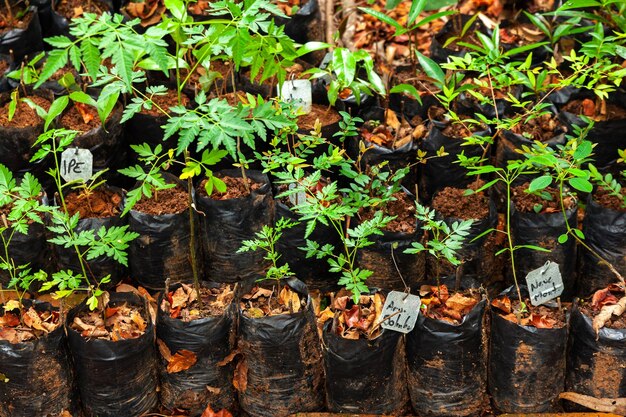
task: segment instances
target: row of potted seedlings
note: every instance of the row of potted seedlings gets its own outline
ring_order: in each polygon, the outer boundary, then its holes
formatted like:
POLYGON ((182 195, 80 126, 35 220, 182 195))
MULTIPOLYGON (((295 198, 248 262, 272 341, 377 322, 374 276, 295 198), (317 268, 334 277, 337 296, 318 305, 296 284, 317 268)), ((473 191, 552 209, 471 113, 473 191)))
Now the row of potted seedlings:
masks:
MULTIPOLYGON (((266 226, 256 239, 243 244, 250 250, 265 249, 271 265, 265 282, 240 291, 234 284, 203 285, 198 294, 193 286, 182 284, 168 285, 158 300, 131 293, 104 293, 101 308, 92 312, 83 304, 67 314, 68 337, 82 402, 88 415, 138 415, 156 405, 156 363, 160 363, 161 402, 167 407, 202 412, 207 406, 234 409, 233 383, 243 410, 253 415, 288 415, 295 411, 320 410, 323 406, 321 385, 326 374, 326 401, 331 411, 379 413, 399 413, 407 407, 406 377, 414 410, 442 415, 469 415, 484 406, 486 370, 489 376, 489 389, 497 409, 508 412, 553 410, 565 376, 566 342, 568 338, 565 310, 558 306, 531 307, 525 298, 526 310, 518 324, 521 305, 513 288, 492 300, 489 367, 485 359, 486 345, 484 320, 487 301, 469 277, 461 280, 459 290, 451 291, 459 282, 457 278, 419 287, 423 309, 415 329, 407 335, 404 349, 401 334, 380 328, 384 290, 360 296, 357 303, 349 293, 339 293, 326 300, 318 298, 315 307, 306 287, 296 279, 283 280, 290 275, 289 269, 279 265, 273 248, 287 222, 279 222, 274 229, 266 226), (317 313, 323 345, 316 338, 314 313, 317 313), (153 314, 156 318, 156 330, 159 359, 155 357, 153 314), (233 349, 233 326, 238 323, 238 348, 233 349), (541 374, 548 383, 540 385, 533 375, 541 374), (325 374, 321 367, 320 356, 324 358, 325 374)), ((63 318, 48 304, 34 301, 32 309, 26 299, 22 309, 3 310, 3 335, 7 348, 30 345, 24 362, 43 377, 42 396, 55 398, 55 402, 33 403, 31 381, 19 379, 23 367, 11 373, 15 358, 5 361, 6 414, 18 415, 23 406, 19 401, 27 397, 30 409, 23 414, 72 409, 72 387, 63 333, 57 332, 63 318), (48 355, 49 343, 55 344, 57 358, 51 362, 48 355), (47 366, 39 368, 44 355, 47 366)), ((618 284, 596 292, 591 300, 575 304, 573 310, 568 363, 589 365, 591 378, 581 378, 575 365, 570 368, 567 378, 567 388, 611 398, 618 386, 598 376, 607 370, 601 366, 617 359, 613 338, 620 334, 618 319, 603 314, 604 306, 616 307, 625 290, 618 284), (593 340, 593 350, 572 347, 593 340)))
MULTIPOLYGON (((198 415, 209 409, 272 416, 312 410, 398 414, 408 409, 408 398, 417 413, 469 415, 485 407, 486 383, 496 409, 508 412, 553 411, 562 388, 599 397, 624 396, 606 374, 621 378, 624 284, 611 284, 623 269, 623 198, 618 182, 603 170, 616 170, 617 146, 606 133, 620 123, 619 93, 604 101, 580 91, 561 89, 550 99, 560 110, 561 125, 549 112, 521 123, 503 123, 503 114, 515 118, 514 99, 528 96, 537 108, 544 100, 533 84, 486 100, 497 89, 485 81, 482 51, 462 69, 458 60, 440 66, 418 54, 429 83, 442 93, 425 92, 420 103, 403 94, 395 111, 373 107, 372 91, 384 93, 369 56, 337 47, 322 67, 313 71, 321 98, 311 114, 280 117, 288 108, 235 91, 228 65, 216 100, 203 93, 183 95, 179 67, 172 87, 121 87, 117 96, 103 84, 117 85, 120 63, 105 64, 97 76, 87 63, 88 82, 101 81, 89 96, 68 77, 59 75, 60 97, 33 92, 30 103, 17 98, 29 95, 22 86, 6 96, 0 122, 12 137, 27 137, 18 148, 23 159, 4 159, 3 270, 18 299, 3 300, 1 377, 2 415, 26 415, 83 411, 88 415, 140 415, 158 404, 198 415), (119 171, 132 180, 127 192, 99 184, 98 177, 74 190, 62 181, 58 156, 72 145, 92 149, 96 169, 105 169, 121 143, 134 142, 139 162, 119 171), (594 296, 575 303, 568 318, 559 300, 536 308, 522 294, 517 280, 549 259, 559 263, 565 284, 564 302, 576 295, 577 244, 583 273, 578 276, 579 294, 594 296), (417 326, 406 337, 382 327, 382 309, 388 290, 409 289, 423 296, 417 326), (25 298, 27 293, 55 289, 64 296, 86 288, 88 299, 73 310, 25 298), (55 210, 29 172, 16 182, 11 173, 45 166, 53 166, 55 210), (608 117, 583 133, 597 145, 593 153, 600 170, 588 166, 592 142, 583 142, 576 115, 608 117), (222 140, 227 152, 198 132, 226 122, 237 133, 222 140), (46 255, 34 261, 25 247, 45 247, 47 223, 57 265, 48 269, 46 255), (592 180, 599 188, 589 199, 580 231, 576 195, 563 189, 564 182, 585 197, 592 180), (503 294, 497 284, 503 247, 511 261, 505 275, 517 285, 503 294), (368 76, 357 79, 344 64, 349 55, 368 76), (116 292, 104 291, 126 277, 125 266, 139 290, 123 284, 116 292), (229 153, 240 169, 218 173, 229 153), (489 337, 483 323, 487 306, 491 305, 489 337), (336 282, 350 291, 325 294, 336 282), (214 111, 230 117, 207 124, 214 111), (268 175, 245 169, 250 163, 264 168, 268 175), (294 273, 310 287, 324 290, 314 297, 294 273), (267 130, 249 121, 272 120, 267 130), (122 92, 130 98, 127 107, 117 103, 122 92), (468 72, 478 89, 461 82, 468 72), (346 111, 342 115, 324 105, 329 102, 346 111), (32 385, 23 367, 42 384, 32 385), (434 211, 412 202, 430 201, 434 211), (490 298, 474 288, 487 285, 490 298), (534 144, 529 137, 560 147, 534 144), (189 138, 204 145, 191 150, 189 138), (15 248, 24 235, 31 240, 15 248), (52 126, 80 131, 48 130, 52 126)), ((155 41, 154 32, 128 34, 120 23, 112 29, 136 43, 155 41)), ((184 22, 188 11, 172 4, 163 26, 184 22)), ((57 37, 54 46, 69 51, 69 42, 57 37)), ((268 86, 248 84, 262 93, 271 94, 268 86)), ((458 24, 462 39, 472 26, 458 24)), ((503 89, 511 79, 502 75, 497 82, 503 89)), ((147 79, 158 80, 157 73, 149 71, 147 79)), ((489 43, 479 36, 474 45, 489 43)))

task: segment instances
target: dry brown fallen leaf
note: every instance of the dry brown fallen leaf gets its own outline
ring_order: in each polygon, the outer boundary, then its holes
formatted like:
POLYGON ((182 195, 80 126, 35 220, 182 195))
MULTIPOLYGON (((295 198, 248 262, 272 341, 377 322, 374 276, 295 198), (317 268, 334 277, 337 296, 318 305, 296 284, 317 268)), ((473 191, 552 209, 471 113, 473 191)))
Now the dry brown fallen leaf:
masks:
POLYGON ((193 352, 184 349, 177 351, 173 356, 167 345, 161 339, 157 339, 157 346, 162 357, 168 362, 167 369, 167 373, 176 373, 181 372, 190 368, 197 362, 197 355, 193 352))
POLYGON ((248 369, 246 361, 242 359, 237 365, 234 372, 233 379, 233 385, 235 389, 239 392, 244 392, 247 388, 247 375, 248 369))
POLYGON ((188 350, 184 349, 178 351, 173 355, 168 363, 167 370, 168 373, 177 373, 188 369, 192 367, 197 361, 197 357, 195 353, 188 350))
POLYGON ((297 312, 299 311, 301 306, 299 297, 297 293, 293 291, 286 285, 281 291, 279 295, 279 299, 282 304, 287 307, 290 311, 297 312))
POLYGON ((603 306, 599 314, 593 318, 592 326, 596 333, 597 336, 600 329, 604 327, 607 321, 609 321, 613 315, 617 316, 621 316, 626 310, 626 296, 620 299, 616 304, 612 305, 607 305, 603 306))
POLYGON ((225 409, 221 409, 221 410, 217 412, 213 411, 210 404, 209 404, 202 414, 201 417, 233 417, 231 413, 227 410, 225 409))

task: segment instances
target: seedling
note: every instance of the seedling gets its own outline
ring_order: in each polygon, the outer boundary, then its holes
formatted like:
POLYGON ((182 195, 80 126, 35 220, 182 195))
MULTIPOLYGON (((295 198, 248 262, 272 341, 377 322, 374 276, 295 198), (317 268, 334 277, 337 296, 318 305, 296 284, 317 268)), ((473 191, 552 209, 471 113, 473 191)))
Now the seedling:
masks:
POLYGON ((113 226, 109 227, 101 226, 97 231, 89 230, 75 231, 79 221, 79 213, 70 216, 68 212, 63 191, 65 185, 61 177, 59 156, 66 148, 72 144, 77 132, 61 129, 54 129, 40 134, 34 145, 40 147, 31 160, 40 161, 50 155, 53 159, 53 166, 48 172, 54 181, 57 190, 61 209, 51 210, 51 225, 47 227, 54 235, 48 242, 68 248, 74 248, 81 269, 77 274, 73 271, 59 271, 54 273, 51 280, 46 282, 42 287, 43 291, 56 288, 55 297, 64 298, 80 290, 86 290, 88 294, 87 304, 92 311, 98 307, 100 298, 107 297, 106 292, 101 289, 101 285, 110 282, 110 276, 96 277, 89 270, 87 261, 95 259, 101 256, 107 256, 127 267, 128 261, 126 250, 130 241, 138 237, 137 233, 127 231, 129 226, 113 226))

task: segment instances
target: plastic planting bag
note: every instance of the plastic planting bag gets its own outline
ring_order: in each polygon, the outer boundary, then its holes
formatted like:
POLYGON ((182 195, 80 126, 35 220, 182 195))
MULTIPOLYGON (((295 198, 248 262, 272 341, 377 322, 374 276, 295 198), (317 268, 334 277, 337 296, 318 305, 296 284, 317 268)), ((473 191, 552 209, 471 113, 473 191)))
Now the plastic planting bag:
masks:
POLYGON ((408 385, 412 405, 418 415, 454 416, 479 415, 485 399, 486 385, 486 350, 483 323, 486 300, 482 300, 464 317, 461 325, 455 325, 445 321, 432 319, 419 314, 415 328, 406 336, 406 351, 408 367, 408 385))
MULTIPOLYGON (((53 415, 58 415, 65 410, 73 412, 75 404, 75 389, 72 368, 70 363, 65 332, 62 323, 57 329, 36 339, 15 344, 0 339, 0 372, 3 380, 0 380, 0 417, 27 417, 53 415)), ((51 304, 36 302, 34 308, 38 310, 52 310, 51 304)), ((30 307, 30 301, 25 299, 24 304, 30 307)))
MULTIPOLYGON (((624 276, 626 273, 626 212, 606 208, 594 201, 593 197, 589 197, 583 222, 583 232, 585 236, 585 243, 624 276)), ((616 280, 615 274, 593 254, 585 248, 580 249, 580 273, 578 279, 578 293, 583 296, 588 296, 594 291, 605 287, 616 280)))
POLYGON ((402 415, 406 407, 408 400, 404 355, 404 345, 401 333, 387 330, 383 330, 373 341, 362 338, 355 340, 344 339, 332 331, 332 321, 328 321, 323 333, 324 349, 323 353, 326 372, 326 392, 328 408, 330 412, 402 415))
MULTIPOLYGON (((567 324, 560 328, 540 328, 520 325, 504 318, 497 312, 491 310, 490 350, 488 370, 489 391, 496 409, 504 413, 532 413, 555 412, 558 398, 564 387, 566 351, 568 331, 567 324)), ((511 297, 517 296, 511 287, 505 292, 511 297)))
POLYGON ((67 330, 70 349, 72 356, 84 412, 87 417, 106 417, 139 416, 157 406, 157 378, 156 359, 154 342, 155 338, 155 328, 147 312, 147 303, 143 298, 131 293, 110 293, 109 307, 126 303, 143 309, 142 315, 147 326, 143 335, 137 338, 115 341, 84 337, 69 325, 80 312, 86 310, 87 306, 83 303, 69 313, 67 320, 67 330))
MULTIPOLYGON (((220 364, 232 351, 236 303, 232 303, 221 316, 204 317, 190 321, 184 321, 178 318, 173 318, 159 307, 158 313, 157 338, 165 344, 173 355, 184 349, 193 352, 197 359, 196 363, 186 370, 179 372, 167 372, 168 362, 161 357, 159 366, 161 403, 168 409, 181 409, 190 410, 192 415, 200 415, 207 405, 217 410, 221 409, 234 410, 235 394, 232 386, 233 370, 232 364, 220 364)), ((180 285, 173 285, 169 291, 175 291, 180 285)), ((214 285, 204 284, 209 288, 214 285)))
MULTIPOLYGON (((574 392, 599 398, 621 398, 626 397, 626 329, 621 329, 604 327, 600 329, 597 335, 592 326, 592 319, 580 311, 579 305, 575 303, 571 313, 569 346, 567 360, 566 391, 574 392)), ((574 410, 579 406, 572 406, 574 410)))
MULTIPOLYGON (((253 181, 262 185, 257 190, 252 189, 249 195, 239 198, 221 200, 213 199, 198 192, 197 204, 200 214, 200 226, 201 240, 204 251, 205 261, 206 279, 215 282, 235 282, 253 279, 265 274, 265 263, 263 259, 264 254, 258 251, 253 253, 237 253, 244 240, 254 239, 256 232, 260 231, 263 226, 272 224, 275 213, 275 207, 270 184, 266 175, 256 171, 249 171, 245 174, 253 181)), ((217 175, 241 178, 241 170, 222 170, 217 175)))
POLYGON ((238 383, 239 399, 242 410, 250 415, 264 417, 286 417, 298 412, 320 411, 323 407, 323 371, 321 359, 320 344, 311 300, 306 287, 301 281, 291 278, 284 282, 301 297, 307 297, 306 308, 297 312, 257 318, 246 317, 240 310, 239 318, 238 345, 242 358, 235 372, 238 383))

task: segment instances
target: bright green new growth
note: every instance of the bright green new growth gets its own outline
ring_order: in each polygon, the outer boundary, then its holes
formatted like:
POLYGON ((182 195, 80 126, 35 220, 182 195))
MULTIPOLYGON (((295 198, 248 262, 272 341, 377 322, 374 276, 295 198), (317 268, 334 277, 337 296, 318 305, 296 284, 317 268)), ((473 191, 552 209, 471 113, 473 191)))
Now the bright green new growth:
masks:
POLYGON ((41 290, 45 291, 56 288, 55 297, 62 298, 68 296, 79 290, 88 290, 87 306, 92 310, 98 307, 98 300, 104 293, 100 285, 110 282, 110 276, 96 277, 88 269, 87 261, 103 256, 111 258, 127 267, 128 260, 126 251, 130 241, 138 237, 138 233, 128 232, 128 226, 114 226, 108 227, 102 226, 97 230, 88 230, 76 231, 80 219, 78 213, 70 215, 65 204, 64 189, 74 184, 63 182, 60 173, 60 154, 72 144, 77 132, 63 129, 53 129, 41 134, 35 142, 39 149, 30 161, 40 161, 51 155, 55 165, 47 172, 53 179, 57 190, 60 203, 60 207, 50 211, 52 224, 48 228, 54 235, 48 242, 67 248, 73 248, 77 256, 80 267, 80 272, 68 271, 58 271, 52 275, 52 279, 44 283, 41 290))
POLYGON ((286 218, 280 218, 273 227, 264 224, 261 230, 255 234, 256 239, 243 241, 241 246, 237 253, 243 253, 253 251, 262 250, 265 252, 264 259, 272 265, 267 269, 265 277, 259 279, 258 281, 271 280, 277 281, 294 275, 287 263, 279 266, 278 262, 281 256, 277 251, 277 244, 283 234, 283 231, 299 224, 286 218))
POLYGON ((48 275, 43 271, 33 271, 29 263, 17 265, 11 256, 9 249, 16 233, 28 235, 29 225, 33 223, 43 224, 43 215, 49 211, 48 207, 43 205, 41 201, 42 193, 42 188, 39 182, 30 173, 26 173, 23 179, 18 183, 9 169, 0 163, 0 208, 11 207, 7 216, 4 212, 0 220, 0 237, 2 241, 2 246, 0 254, 0 268, 8 275, 9 281, 7 287, 17 291, 20 307, 24 296, 34 281, 45 282, 48 275))

